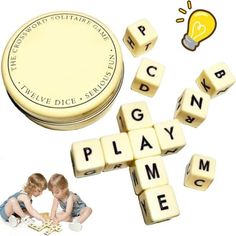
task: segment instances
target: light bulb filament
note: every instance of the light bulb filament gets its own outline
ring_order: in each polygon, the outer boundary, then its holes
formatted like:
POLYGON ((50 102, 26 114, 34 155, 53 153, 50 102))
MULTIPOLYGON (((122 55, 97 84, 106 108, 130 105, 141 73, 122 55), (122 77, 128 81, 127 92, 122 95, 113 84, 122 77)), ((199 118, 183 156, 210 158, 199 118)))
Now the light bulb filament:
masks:
POLYGON ((196 21, 193 26, 192 29, 192 33, 191 31, 190 37, 195 40, 196 40, 203 35, 206 31, 206 26, 202 24, 198 21, 196 21))

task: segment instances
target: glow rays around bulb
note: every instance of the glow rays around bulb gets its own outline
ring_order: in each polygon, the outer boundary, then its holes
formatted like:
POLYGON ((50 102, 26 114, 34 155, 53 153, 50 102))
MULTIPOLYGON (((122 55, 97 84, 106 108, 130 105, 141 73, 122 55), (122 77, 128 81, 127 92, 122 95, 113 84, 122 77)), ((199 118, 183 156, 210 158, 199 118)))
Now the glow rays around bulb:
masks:
MULTIPOLYGON (((187 3, 187 7, 190 11, 192 8, 192 4, 190 0, 188 0, 187 3)), ((181 8, 179 8, 178 11, 183 14, 187 14, 187 11, 185 9, 181 8)), ((184 18, 177 18, 176 21, 177 23, 181 23, 184 22, 184 18)))

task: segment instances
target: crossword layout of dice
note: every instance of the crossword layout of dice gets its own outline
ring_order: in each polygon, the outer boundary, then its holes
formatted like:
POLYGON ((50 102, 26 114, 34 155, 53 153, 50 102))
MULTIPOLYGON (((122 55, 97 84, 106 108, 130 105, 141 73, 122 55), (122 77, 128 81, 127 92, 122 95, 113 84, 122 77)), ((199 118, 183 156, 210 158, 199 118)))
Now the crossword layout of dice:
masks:
MULTIPOLYGON (((129 167, 129 169, 134 191, 138 198, 145 223, 149 225, 167 220, 177 216, 180 214, 174 191, 169 182, 163 159, 164 156, 176 153, 182 149, 186 144, 184 134, 181 123, 196 128, 206 119, 211 98, 219 95, 228 90, 228 88, 234 84, 235 80, 228 67, 222 62, 202 71, 196 82, 201 90, 196 90, 188 88, 184 90, 178 100, 173 119, 155 124, 152 120, 147 104, 144 102, 135 102, 121 105, 117 115, 117 120, 120 133, 110 135, 94 139, 74 142, 71 147, 71 158, 75 177, 83 177, 101 173, 126 167, 129 167)), ((215 174, 216 162, 214 158, 199 154, 194 154, 186 167, 184 181, 184 186, 194 189, 203 191, 207 189, 214 179, 215 174)), ((131 42, 131 35, 128 31, 127 41, 130 47, 135 46, 131 42)), ((143 81, 134 81, 136 88, 136 92, 143 81)), ((145 51, 145 49, 141 49, 138 53, 145 51)), ((146 61, 148 63, 154 64, 154 62, 146 61)), ((147 63, 144 68, 149 68, 147 63)))
POLYGON ((58 232, 62 231, 62 228, 60 224, 54 224, 52 220, 48 220, 46 221, 40 225, 36 224, 33 223, 28 225, 29 228, 30 226, 30 228, 35 230, 39 232, 43 231, 44 235, 48 236, 49 235, 54 232, 58 232))

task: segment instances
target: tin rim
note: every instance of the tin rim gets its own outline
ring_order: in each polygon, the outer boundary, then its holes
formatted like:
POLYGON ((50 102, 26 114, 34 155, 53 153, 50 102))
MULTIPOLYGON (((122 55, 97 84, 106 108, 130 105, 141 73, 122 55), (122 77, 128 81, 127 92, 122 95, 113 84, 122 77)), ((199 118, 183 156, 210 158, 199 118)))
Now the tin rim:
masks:
POLYGON ((106 114, 116 98, 121 88, 123 82, 123 78, 124 70, 123 70, 121 79, 119 84, 118 85, 116 90, 114 90, 114 94, 111 95, 109 100, 98 109, 92 113, 82 117, 80 119, 69 122, 49 122, 45 120, 39 119, 33 116, 29 113, 27 112, 16 103, 8 93, 8 95, 13 103, 16 107, 18 109, 27 117, 32 121, 37 124, 49 129, 56 130, 63 130, 61 131, 69 130, 73 130, 85 127, 90 124, 91 124, 96 121, 102 117, 106 114))

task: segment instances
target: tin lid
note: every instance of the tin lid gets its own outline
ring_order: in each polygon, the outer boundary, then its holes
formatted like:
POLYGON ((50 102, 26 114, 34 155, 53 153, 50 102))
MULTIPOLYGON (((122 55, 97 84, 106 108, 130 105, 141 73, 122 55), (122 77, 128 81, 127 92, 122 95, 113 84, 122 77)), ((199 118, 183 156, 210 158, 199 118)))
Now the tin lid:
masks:
MULTIPOLYGON (((88 15, 82 13, 72 12, 52 12, 38 17, 30 21, 21 27, 13 36, 9 41, 3 54, 2 67, 2 72, 5 86, 9 95, 13 101, 28 117, 40 124, 48 124, 49 128, 51 123, 54 130, 55 126, 65 126, 68 124, 81 123, 81 128, 87 124, 89 120, 95 121, 97 117, 107 109, 116 96, 120 88, 123 78, 123 63, 121 51, 118 41, 113 34, 104 24, 88 15)), ((76 125, 77 129, 80 125, 76 125)))

